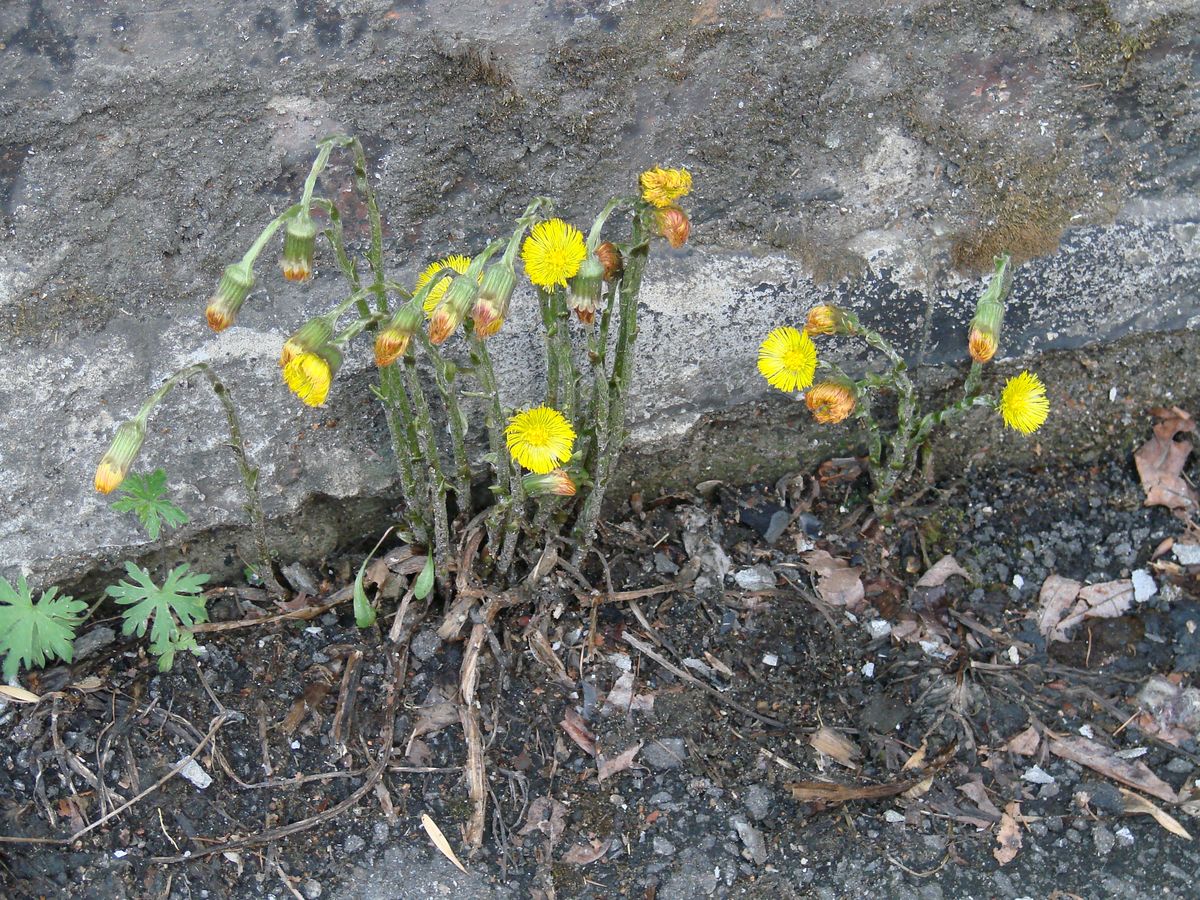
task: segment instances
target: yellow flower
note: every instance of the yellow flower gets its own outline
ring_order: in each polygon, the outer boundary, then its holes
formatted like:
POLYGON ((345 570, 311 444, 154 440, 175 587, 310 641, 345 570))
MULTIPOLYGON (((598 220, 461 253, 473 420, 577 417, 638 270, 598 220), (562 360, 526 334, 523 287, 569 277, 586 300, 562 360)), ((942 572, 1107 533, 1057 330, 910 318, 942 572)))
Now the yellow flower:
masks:
POLYGON ((313 352, 306 352, 295 356, 284 368, 283 377, 289 388, 306 404, 314 407, 322 405, 328 397, 335 369, 324 357, 313 352))
POLYGON ((560 412, 552 408, 541 406, 514 415, 509 421, 505 433, 508 450, 518 464, 538 474, 548 474, 563 462, 570 458, 576 435, 570 424, 560 412))
POLYGON ((844 421, 853 411, 856 404, 856 398, 851 386, 840 381, 826 381, 814 385, 806 394, 806 404, 816 420, 823 424, 834 424, 844 421))
POLYGON ((674 200, 689 193, 692 186, 691 174, 685 169, 666 169, 656 167, 642 173, 639 180, 643 199, 658 208, 671 206, 674 200))
POLYGON ((800 332, 790 326, 773 329, 759 348, 758 369, 770 385, 786 393, 806 388, 812 383, 816 366, 816 348, 806 332, 800 332))
MULTIPOLYGON (((418 277, 414 289, 414 293, 422 288, 434 278, 439 272, 448 269, 461 274, 465 274, 471 262, 471 258, 462 254, 452 254, 430 264, 418 277)), ((424 302, 424 310, 427 315, 431 315, 445 293, 451 281, 451 276, 447 275, 432 287, 424 302)))
POLYGON ((558 218, 540 222, 532 228, 522 247, 522 257, 528 277, 534 285, 545 288, 566 285, 567 281, 577 273, 587 254, 582 232, 558 218))
POLYGON ((1044 386, 1037 375, 1025 371, 1008 380, 1001 394, 997 407, 1006 425, 1025 434, 1031 434, 1040 428, 1047 418, 1050 406, 1044 386))

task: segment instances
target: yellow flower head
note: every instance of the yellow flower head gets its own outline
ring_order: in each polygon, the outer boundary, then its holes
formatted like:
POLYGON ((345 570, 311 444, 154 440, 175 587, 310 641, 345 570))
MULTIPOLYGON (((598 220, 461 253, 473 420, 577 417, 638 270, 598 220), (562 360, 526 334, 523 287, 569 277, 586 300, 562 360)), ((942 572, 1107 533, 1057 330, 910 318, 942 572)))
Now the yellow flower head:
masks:
MULTIPOLYGON (((333 364, 322 355, 312 352, 306 352, 295 356, 284 368, 283 376, 287 385, 305 404, 315 407, 324 404, 328 396, 338 360, 335 355, 333 364)), ((327 352, 333 348, 326 348, 327 352)))
POLYGON ((806 333, 787 326, 772 330, 759 348, 758 369, 770 385, 785 392, 801 390, 812 384, 817 362, 815 345, 806 333))
POLYGON ((1001 394, 997 407, 1006 425, 1025 434, 1031 434, 1040 428, 1047 418, 1050 406, 1044 386, 1037 375, 1025 371, 1008 380, 1001 394))
POLYGON ((853 411, 856 404, 855 394, 849 385, 838 381, 827 381, 816 384, 806 394, 806 405, 818 422, 824 424, 834 424, 844 421, 853 411))
POLYGON ((544 406, 540 406, 514 415, 509 421, 505 433, 508 450, 519 465, 540 475, 548 474, 570 457, 576 435, 570 424, 558 410, 544 406))
MULTIPOLYGON (((441 272, 448 269, 459 274, 465 274, 471 262, 471 258, 462 254, 452 254, 430 264, 418 277, 414 289, 414 293, 422 288, 441 272)), ((431 289, 424 302, 424 312, 430 316, 444 295, 451 281, 451 276, 447 275, 438 281, 431 289)))
POLYGON ((582 232, 558 218, 536 223, 523 243, 521 256, 529 279, 534 285, 548 289, 557 286, 565 286, 568 280, 576 274, 587 254, 582 232))
POLYGON ((691 174, 685 169, 666 169, 656 167, 642 173, 639 180, 643 199, 654 206, 660 208, 668 207, 678 198, 688 194, 692 186, 691 174))

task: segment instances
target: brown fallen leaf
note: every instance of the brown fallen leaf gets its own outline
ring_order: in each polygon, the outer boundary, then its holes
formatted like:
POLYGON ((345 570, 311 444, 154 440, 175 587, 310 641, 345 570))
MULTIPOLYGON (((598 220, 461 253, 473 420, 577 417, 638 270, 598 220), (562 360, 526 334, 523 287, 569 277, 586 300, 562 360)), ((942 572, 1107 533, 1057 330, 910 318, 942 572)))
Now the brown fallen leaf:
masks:
POLYGON ((1134 453, 1135 464, 1146 495, 1144 506, 1160 505, 1172 509, 1192 511, 1200 507, 1200 497, 1183 477, 1182 472, 1193 447, 1191 441, 1175 439, 1180 434, 1197 430, 1191 415, 1178 407, 1151 410, 1151 414, 1160 419, 1153 427, 1153 436, 1134 453))
POLYGON ((643 746, 643 742, 639 741, 629 747, 614 758, 608 759, 601 755, 597 755, 598 780, 602 781, 631 767, 634 759, 643 746))
POLYGON ((560 686, 570 690, 575 689, 575 683, 569 676, 563 663, 555 653, 547 636, 536 629, 530 632, 528 638, 528 644, 533 655, 553 677, 560 686))
POLYGON ((921 745, 908 758, 901 767, 900 771, 920 770, 924 767, 927 753, 927 741, 922 741, 921 745))
POLYGON ((843 766, 852 770, 857 770, 860 766, 853 760, 862 754, 860 749, 851 741, 839 732, 827 726, 821 726, 809 739, 810 745, 820 753, 830 757, 843 766))
POLYGON ((1008 740, 1004 746, 1004 750, 1018 755, 1031 756, 1036 752, 1040 742, 1040 737, 1035 727, 1031 725, 1023 731, 1008 740))
POLYGON ((982 783, 981 777, 977 774, 972 780, 958 786, 957 790, 961 792, 976 804, 979 810, 989 816, 1000 818, 1002 814, 999 808, 995 806, 982 783))
POLYGON ((1190 834, 1177 820, 1142 796, 1124 788, 1118 788, 1124 800, 1123 806, 1125 814, 1147 814, 1151 816, 1166 830, 1189 841, 1192 839, 1190 834))
POLYGON ((431 817, 426 814, 422 814, 420 822, 437 849, 454 865, 466 875, 467 871, 451 847, 444 834, 431 817))
POLYGON ((1020 815, 1019 804, 1015 801, 1008 804, 1001 816, 1000 828, 997 833, 997 848, 992 852, 995 858, 1002 867, 1014 859, 1022 846, 1022 837, 1016 820, 1020 815))
POLYGON ((601 710, 605 715, 617 712, 624 713, 629 713, 633 700, 634 675, 632 671, 627 671, 622 673, 608 693, 601 710))
POLYGON ((0 685, 0 696, 8 700, 25 703, 38 703, 41 698, 37 695, 19 686, 4 685, 0 685))
POLYGON ((525 824, 517 833, 522 836, 537 832, 547 836, 551 845, 555 845, 566 829, 567 807, 556 799, 549 797, 539 797, 530 804, 525 824))
POLYGON ((562 862, 574 865, 587 865, 600 859, 606 854, 609 847, 609 842, 595 838, 590 843, 576 845, 567 850, 562 857, 562 862))
POLYGON ((939 587, 951 576, 959 576, 970 582, 970 576, 957 562, 952 556, 947 554, 935 563, 917 582, 917 587, 939 587))
POLYGON ((1041 608, 1038 616, 1039 630, 1050 641, 1069 641, 1068 631, 1085 620, 1093 618, 1114 618, 1125 614, 1134 601, 1133 581, 1126 579, 1084 586, 1078 582, 1055 575, 1049 575, 1043 584, 1039 597, 1041 608))
POLYGON ((1068 639, 1060 624, 1072 608, 1082 587, 1082 583, 1053 574, 1047 577, 1043 583, 1039 595, 1040 610, 1038 616, 1039 632, 1049 640, 1067 641, 1068 639))
POLYGON ((1062 758, 1071 760, 1117 781, 1173 804, 1179 802, 1179 795, 1171 786, 1156 776, 1144 763, 1125 760, 1116 756, 1112 750, 1098 743, 1079 736, 1065 736, 1051 739, 1048 744, 1049 751, 1062 758))
POLYGON ((803 563, 810 573, 817 577, 817 592, 823 600, 831 605, 845 607, 853 612, 860 610, 863 606, 865 599, 865 589, 861 579, 861 568, 851 567, 847 561, 834 557, 825 550, 817 549, 808 552, 802 556, 803 563))
POLYGON ((595 735, 590 731, 582 718, 574 708, 568 706, 565 711, 563 720, 559 724, 567 734, 582 750, 590 756, 595 757, 596 753, 595 735))

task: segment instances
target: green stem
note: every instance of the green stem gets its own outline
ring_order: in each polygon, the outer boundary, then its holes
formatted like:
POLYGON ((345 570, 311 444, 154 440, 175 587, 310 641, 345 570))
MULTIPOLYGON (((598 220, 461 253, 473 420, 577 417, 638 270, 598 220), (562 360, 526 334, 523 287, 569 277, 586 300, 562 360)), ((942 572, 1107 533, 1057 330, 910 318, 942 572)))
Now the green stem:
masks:
POLYGON ((260 233, 243 256, 242 264, 252 266, 255 261, 267 243, 275 233, 284 223, 298 215, 302 208, 300 203, 292 206, 274 218, 260 233))
POLYGON ((407 523, 418 541, 428 541, 428 524, 424 515, 427 491, 416 463, 420 461, 423 455, 415 427, 412 405, 397 368, 398 363, 380 370, 380 386, 375 392, 383 406, 400 475, 402 492, 405 502, 407 523))
POLYGON ((469 521, 471 514, 471 490, 472 476, 466 448, 466 419, 461 409, 457 394, 452 382, 451 364, 432 343, 424 331, 418 330, 417 335, 425 352, 432 360, 436 385, 445 405, 449 426, 455 470, 454 490, 458 500, 459 516, 463 522, 469 521))
POLYGON ((386 312, 388 308, 385 285, 386 278, 383 259, 382 235, 382 218, 376 197, 370 182, 368 166, 362 144, 357 138, 352 138, 350 144, 354 157, 354 168, 356 185, 365 198, 368 208, 371 227, 371 242, 368 254, 368 260, 373 276, 372 291, 377 295, 377 304, 379 311, 386 312))
POLYGON ((408 388, 414 407, 414 420, 419 442, 425 445, 425 459, 427 464, 429 494, 434 526, 434 555, 439 584, 444 588, 448 585, 447 578, 450 548, 448 518, 446 507, 446 486, 429 405, 417 374, 414 362, 407 356, 400 361, 403 365, 408 388))

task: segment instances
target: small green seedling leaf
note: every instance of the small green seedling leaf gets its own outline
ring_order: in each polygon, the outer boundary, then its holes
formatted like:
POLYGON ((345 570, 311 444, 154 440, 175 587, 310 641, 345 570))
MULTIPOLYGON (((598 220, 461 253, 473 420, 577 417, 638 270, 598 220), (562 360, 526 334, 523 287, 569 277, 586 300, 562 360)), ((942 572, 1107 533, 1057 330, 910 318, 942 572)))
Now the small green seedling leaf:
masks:
POLYGON ((182 510, 165 497, 167 476, 161 468, 147 475, 133 474, 129 475, 119 489, 123 496, 113 503, 113 508, 121 512, 135 512, 151 540, 157 540, 164 523, 172 527, 177 527, 187 523, 190 519, 182 510))
POLYGON ((386 530, 372 550, 363 561, 355 579, 353 593, 353 603, 356 625, 360 628, 368 628, 376 622, 376 612, 365 593, 364 578, 367 566, 389 534, 394 530, 394 525, 386 530))
POLYGON ((81 613, 87 607, 84 602, 65 595, 58 596, 56 587, 45 591, 35 603, 25 577, 21 575, 15 588, 6 579, 0 578, 0 652, 3 656, 3 679, 8 682, 14 678, 21 663, 27 668, 44 666, 48 660, 58 658, 68 663, 72 660, 75 631, 81 620, 81 613))
POLYGON ((426 556, 426 562, 424 567, 418 576, 414 586, 414 597, 419 600, 424 600, 429 594, 434 584, 434 577, 435 571, 433 557, 431 554, 426 556))
POLYGON ((126 570, 131 580, 108 587, 107 592, 119 604, 129 607, 121 612, 124 620, 122 632, 126 635, 144 636, 149 627, 152 653, 158 657, 159 671, 168 671, 173 664, 175 654, 180 651, 199 652, 194 637, 188 629, 194 624, 208 621, 202 587, 209 579, 208 575, 191 573, 187 564, 182 564, 170 572, 161 588, 154 582, 149 572, 127 561, 126 570))

